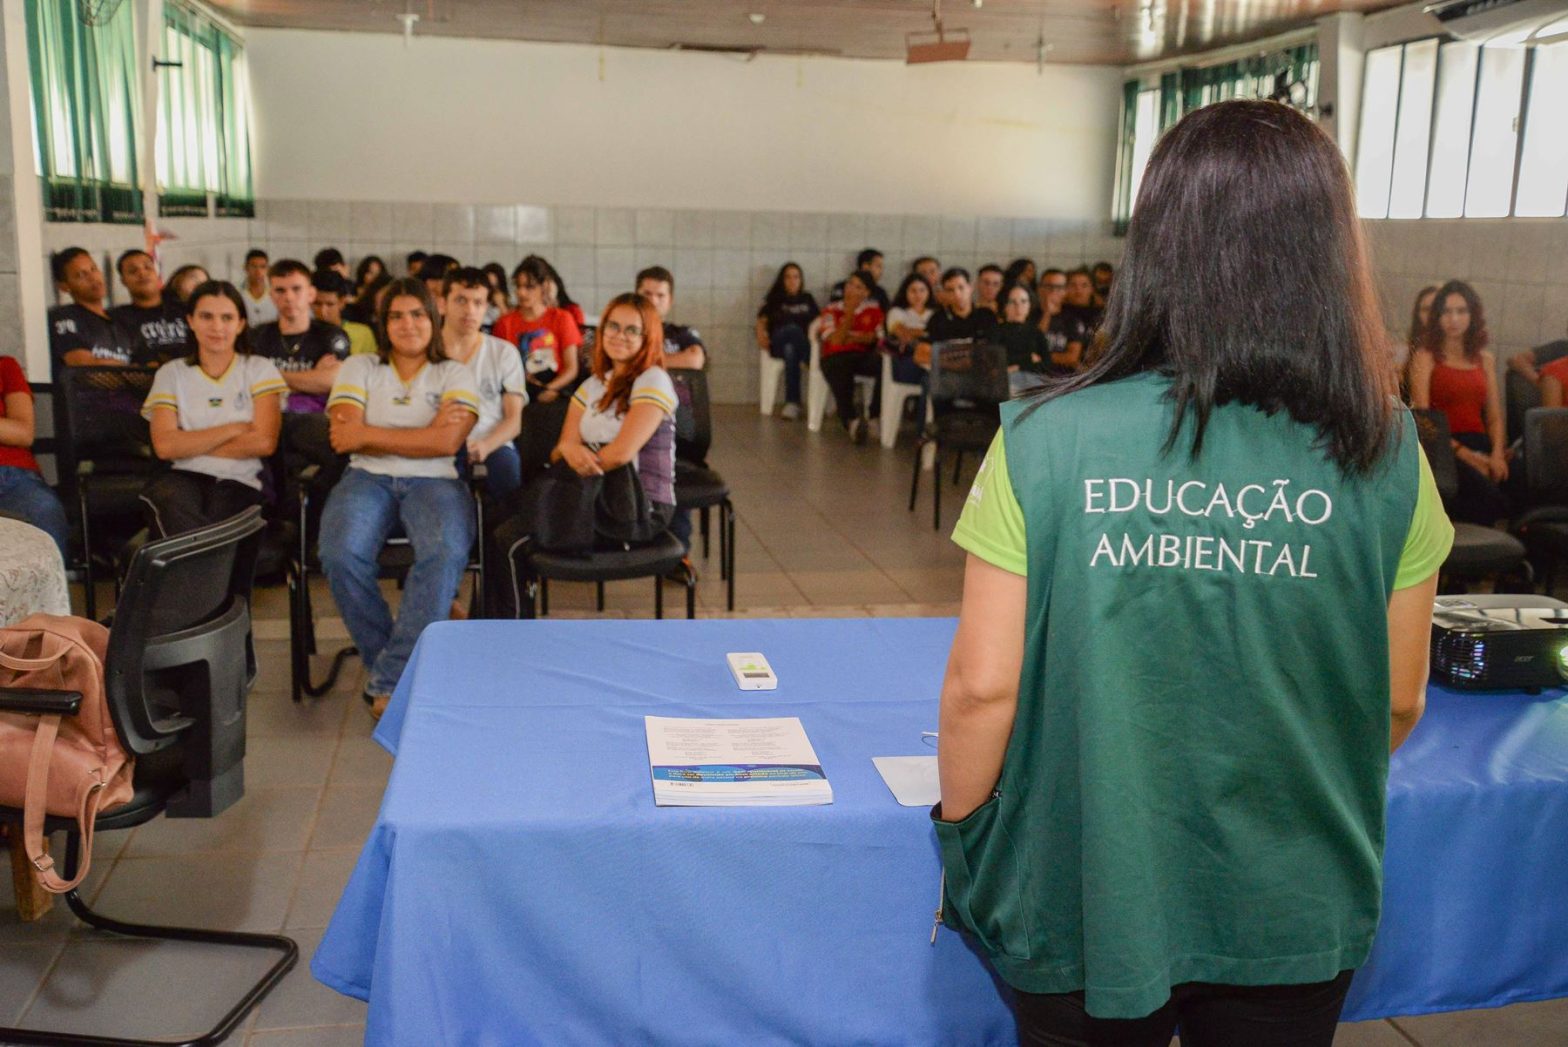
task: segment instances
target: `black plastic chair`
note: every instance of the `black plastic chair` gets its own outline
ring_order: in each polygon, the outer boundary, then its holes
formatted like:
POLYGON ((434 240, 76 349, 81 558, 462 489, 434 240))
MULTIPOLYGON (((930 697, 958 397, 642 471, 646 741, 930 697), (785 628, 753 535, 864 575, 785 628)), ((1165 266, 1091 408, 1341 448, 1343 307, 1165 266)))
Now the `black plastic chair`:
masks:
POLYGON ((597 587, 597 610, 604 611, 604 582, 652 577, 654 582, 656 618, 663 618, 663 578, 676 572, 683 576, 686 593, 686 618, 695 619, 695 578, 679 540, 666 531, 651 543, 615 550, 596 550, 587 556, 554 553, 532 550, 523 555, 528 570, 523 583, 524 591, 517 594, 519 609, 532 614, 536 606, 538 616, 549 616, 549 581, 594 582, 597 587))
MULTIPOLYGON (((263 525, 258 508, 217 524, 142 546, 132 557, 117 606, 105 663, 105 690, 115 728, 126 748, 136 756, 132 801, 97 817, 95 830, 128 829, 158 816, 203 818, 216 816, 243 796, 246 696, 255 675, 249 606, 251 580, 263 525)), ((223 1041, 298 961, 298 944, 284 936, 127 923, 94 912, 74 889, 64 895, 72 912, 90 926, 119 935, 271 950, 280 957, 209 1032, 198 1038, 178 1042, 186 1047, 204 1047, 223 1041)), ((37 1030, 0 1028, 0 1043, 60 1045, 139 1045, 164 1042, 37 1030)), ((63 877, 74 877, 79 866, 81 840, 73 818, 47 818, 45 832, 67 834, 63 877)), ((0 711, 37 712, 27 700, 0 690, 0 711)), ((0 809, 0 816, 19 823, 21 810, 0 809)))
MULTIPOLYGON (((1509 367, 1504 370, 1504 397, 1507 432, 1510 443, 1525 436, 1525 418, 1528 411, 1541 405, 1540 392, 1536 385, 1509 367)), ((1550 342, 1536 347, 1530 352, 1538 368, 1568 355, 1568 339, 1550 342)))
POLYGON ((1551 595, 1554 587, 1557 565, 1568 552, 1568 408, 1538 408, 1526 412, 1524 420, 1524 461, 1525 485, 1530 507, 1513 522, 1515 534, 1523 541, 1533 563, 1540 568, 1543 593, 1551 595))
POLYGON ((929 394, 932 418, 915 445, 913 474, 908 509, 915 510, 924 449, 928 443, 934 446, 933 497, 933 530, 941 529, 941 480, 944 450, 956 451, 953 482, 958 483, 964 453, 984 454, 1000 426, 999 407, 1011 397, 1004 346, 964 339, 934 343, 932 349, 929 394))
POLYGON ((95 543, 95 527, 128 538, 142 528, 143 511, 139 497, 149 477, 167 466, 153 454, 148 424, 139 414, 156 372, 146 367, 61 367, 55 391, 55 452, 62 500, 76 505, 81 545, 80 561, 72 566, 80 570, 84 586, 86 617, 96 618, 95 557, 101 554, 95 543))
MULTIPOLYGON (((332 690, 348 658, 359 653, 352 643, 336 651, 324 677, 312 680, 310 659, 318 653, 313 605, 308 578, 320 565, 315 553, 316 535, 310 526, 312 497, 326 497, 326 493, 314 494, 314 470, 308 469, 297 479, 299 515, 295 524, 297 541, 290 555, 286 571, 289 602, 290 692, 292 701, 298 705, 305 697, 318 698, 332 690)), ((471 467, 468 482, 474 504, 476 545, 466 570, 475 575, 470 607, 476 616, 483 608, 486 569, 485 502, 482 492, 485 476, 483 464, 471 467)), ((380 578, 398 580, 400 584, 415 561, 411 540, 397 531, 388 540, 378 558, 380 578)))
MULTIPOLYGON (((1488 576, 1500 576, 1521 568, 1529 575, 1525 546, 1514 536, 1495 528, 1454 521, 1455 535, 1452 549, 1441 569, 1440 589, 1445 591, 1448 585, 1488 576)), ((1439 494, 1447 503, 1457 494, 1459 485, 1457 465, 1447 418, 1442 412, 1430 409, 1413 409, 1420 441, 1428 459, 1439 494)))
POLYGON ((703 559, 708 560, 710 543, 710 509, 719 509, 719 542, 721 579, 726 581, 727 610, 733 611, 735 606, 735 541, 736 517, 728 486, 721 475, 709 466, 706 459, 712 440, 712 413, 706 374, 700 370, 673 369, 668 372, 675 386, 677 395, 676 430, 676 458, 674 486, 677 509, 699 511, 703 559))

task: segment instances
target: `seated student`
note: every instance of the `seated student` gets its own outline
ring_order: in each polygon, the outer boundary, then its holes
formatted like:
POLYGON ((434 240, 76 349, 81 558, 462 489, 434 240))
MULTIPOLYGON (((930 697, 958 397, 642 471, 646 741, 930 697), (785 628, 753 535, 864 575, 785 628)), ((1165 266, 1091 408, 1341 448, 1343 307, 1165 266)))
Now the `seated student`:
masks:
POLYGON ((786 262, 779 270, 763 301, 756 318, 756 337, 759 347, 773 357, 784 361, 785 403, 780 417, 793 421, 801 416, 802 369, 809 364, 810 350, 808 331, 812 322, 821 311, 813 295, 804 289, 802 269, 795 262, 786 262))
POLYGON ((187 264, 176 269, 167 282, 164 291, 164 300, 179 312, 183 321, 184 310, 197 286, 210 280, 211 276, 204 267, 194 264, 187 264))
POLYGON ((1108 261, 1095 262, 1091 269, 1091 279, 1094 289, 1094 304, 1103 310, 1110 294, 1114 279, 1114 268, 1108 261))
POLYGON ((988 311, 1000 317, 1002 313, 1002 304, 999 299, 1004 287, 1011 287, 1019 281, 1005 282, 1003 270, 998 265, 988 264, 978 269, 976 277, 974 301, 975 308, 988 311))
POLYGON ((629 463, 634 469, 652 508, 650 525, 641 540, 652 539, 669 526, 674 515, 675 423, 676 389, 662 363, 664 339, 661 320, 655 307, 644 295, 618 294, 607 306, 598 329, 590 375, 575 392, 553 457, 583 476, 593 476, 629 463))
POLYGON ((325 269, 316 271, 312 276, 311 281, 315 294, 311 307, 313 318, 323 324, 340 327, 349 340, 349 355, 370 354, 377 352, 374 332, 367 324, 345 319, 345 313, 348 303, 348 280, 333 269, 325 269))
POLYGON ((156 366, 186 352, 188 335, 184 305, 171 303, 165 296, 163 285, 153 258, 145 250, 131 249, 122 253, 116 263, 117 272, 132 301, 109 310, 109 316, 136 337, 136 363, 156 366))
POLYGON ((546 294, 552 271, 544 259, 532 254, 521 261, 512 274, 518 307, 497 320, 491 334, 519 348, 529 386, 529 400, 544 404, 556 402, 572 387, 578 376, 578 348, 583 340, 577 324, 565 310, 547 305, 546 294))
POLYGON ((937 259, 930 256, 921 256, 911 263, 910 271, 924 278, 932 290, 934 298, 933 308, 939 308, 945 304, 945 293, 941 285, 941 276, 942 270, 937 259))
POLYGON ((570 315, 580 330, 587 324, 582 307, 571 298, 559 273, 549 261, 541 256, 529 256, 538 258, 548 272, 549 276, 545 291, 545 299, 548 307, 561 309, 570 315))
POLYGON ((349 355, 350 341, 341 328, 315 319, 311 310, 316 294, 309 271, 298 259, 281 259, 269 268, 269 281, 278 320, 251 327, 251 352, 274 361, 290 390, 284 404, 282 443, 286 464, 292 474, 310 463, 322 467, 322 485, 334 483, 343 465, 328 439, 325 405, 342 362, 349 355))
POLYGON ((444 284, 442 339, 447 358, 466 365, 474 375, 479 406, 478 418, 465 444, 466 462, 484 462, 487 469, 486 487, 490 495, 499 499, 516 491, 522 484, 520 455, 513 441, 520 435, 523 410, 527 402, 526 382, 521 358, 515 347, 482 331, 482 322, 489 303, 489 283, 484 271, 474 268, 459 268, 448 272, 444 284))
POLYGON ((484 322, 481 329, 487 334, 491 333, 495 322, 505 313, 511 310, 511 303, 507 294, 507 276, 504 268, 498 262, 491 262, 482 267, 489 285, 489 304, 484 322))
POLYGON ((110 316, 104 306, 107 289, 103 274, 87 251, 79 247, 67 247, 53 256, 50 264, 56 285, 70 295, 72 303, 54 307, 48 311, 52 368, 57 376, 61 366, 129 366, 136 362, 135 336, 110 316))
MULTIPOLYGON (((1508 367, 1532 382, 1540 393, 1542 407, 1565 407, 1565 389, 1568 385, 1568 355, 1564 355, 1563 350, 1568 342, 1556 341, 1546 345, 1524 350, 1515 354, 1508 359, 1508 367)), ((1434 297, 1437 288, 1432 288, 1434 297)))
POLYGON ((893 364, 894 380, 909 383, 925 380, 926 371, 912 360, 917 345, 926 340, 926 329, 934 313, 932 289, 922 276, 910 272, 901 283, 893 299, 892 307, 886 317, 886 330, 889 341, 899 352, 893 364))
MULTIPOLYGON (((423 267, 429 256, 425 251, 415 250, 407 254, 405 258, 405 273, 410 278, 419 278, 423 267)), ((378 310, 377 316, 381 315, 378 310)))
MULTIPOLYGON (((872 298, 885 314, 890 307, 890 300, 888 294, 880 284, 884 271, 884 257, 882 252, 874 248, 869 247, 862 249, 856 256, 855 271, 865 271, 871 274, 874 281, 872 292, 872 298)), ((840 280, 830 290, 829 301, 834 302, 842 300, 844 281, 840 280)))
POLYGON ((1006 292, 1002 322, 986 335, 987 339, 1002 345, 1006 351, 1010 390, 1016 395, 1045 384, 1045 374, 1056 369, 1051 362, 1049 348, 1045 335, 1036 324, 1029 322, 1036 308, 1034 295, 1025 284, 1016 284, 1006 292))
POLYGON ((391 283, 391 275, 384 270, 370 277, 358 290, 353 301, 345 307, 343 314, 345 318, 364 325, 374 330, 379 304, 377 300, 378 293, 391 283))
POLYGON ((154 452, 173 467, 151 479, 140 497, 148 509, 148 527, 155 536, 169 537, 216 523, 263 502, 262 461, 276 450, 281 422, 280 400, 287 387, 274 363, 248 351, 244 302, 238 289, 227 282, 210 281, 195 289, 187 316, 190 353, 160 366, 142 411, 148 419, 154 452))
POLYGON ((326 500, 319 543, 321 561, 334 598, 368 673, 362 696, 374 717, 380 717, 424 626, 445 618, 456 594, 475 539, 472 501, 457 472, 455 458, 476 422, 479 407, 473 375, 466 366, 446 358, 434 305, 422 280, 407 278, 394 281, 380 311, 378 354, 352 357, 340 367, 328 403, 333 449, 351 456, 349 467, 326 500), (399 525, 412 544, 415 560, 409 572, 395 621, 378 584, 378 557, 384 543, 399 525))
POLYGON ((1486 348, 1489 342, 1482 303, 1473 289, 1463 281, 1451 281, 1438 290, 1421 344, 1411 355, 1408 381, 1412 407, 1442 411, 1447 419, 1458 468, 1458 491, 1447 507, 1451 518, 1490 527, 1509 515, 1509 501, 1501 486, 1509 477, 1503 413, 1494 357, 1486 348))
POLYGON ((975 309, 972 298, 972 289, 967 271, 958 267, 947 269, 942 278, 943 290, 947 304, 937 309, 927 325, 928 340, 916 349, 916 361, 923 365, 930 364, 930 342, 960 339, 973 339, 981 337, 997 325, 996 313, 975 309))
MULTIPOLYGON (((388 275, 385 262, 376 254, 364 256, 355 268, 353 281, 356 300, 365 295, 366 291, 383 276, 388 275)), ((358 320, 368 324, 368 319, 358 320)))
POLYGON ((1059 370, 1074 371, 1079 368, 1085 343, 1083 334, 1069 324, 1068 318, 1063 314, 1067 285, 1066 272, 1057 268, 1048 268, 1041 273, 1037 300, 1039 304, 1037 322, 1044 335, 1049 348, 1051 363, 1059 370), (1075 334, 1079 340, 1071 340, 1075 334))
POLYGON ((874 281, 870 273, 859 270, 846 280, 843 300, 826 306, 818 322, 821 371, 835 399, 839 418, 855 444, 864 443, 868 435, 864 421, 856 411, 854 404, 855 376, 880 376, 880 362, 876 347, 884 317, 882 311, 871 298, 870 289, 874 281))
POLYGON ((350 274, 348 265, 341 251, 334 247, 327 247, 318 251, 314 256, 312 266, 314 272, 332 271, 347 280, 350 274))
POLYGON ((63 561, 69 562, 69 525, 63 505, 45 480, 30 449, 35 439, 35 420, 32 390, 18 362, 10 356, 0 356, 0 513, 17 517, 49 534, 59 548, 63 561))
POLYGON ((246 307, 248 323, 253 332, 259 325, 277 320, 277 309, 271 298, 268 273, 270 264, 268 252, 253 247, 245 256, 244 268, 245 278, 241 288, 246 307))
POLYGON ((637 275, 634 286, 635 291, 649 300, 659 312, 664 336, 664 367, 668 369, 685 369, 700 370, 704 368, 707 357, 705 346, 700 335, 694 327, 673 323, 667 318, 673 307, 673 274, 661 265, 642 269, 637 275))
POLYGON ((1086 363, 1084 356, 1093 345, 1094 339, 1103 319, 1104 310, 1094 303, 1094 289, 1091 275, 1088 269, 1080 267, 1066 273, 1066 290, 1061 311, 1069 352, 1076 346, 1080 363, 1086 363))

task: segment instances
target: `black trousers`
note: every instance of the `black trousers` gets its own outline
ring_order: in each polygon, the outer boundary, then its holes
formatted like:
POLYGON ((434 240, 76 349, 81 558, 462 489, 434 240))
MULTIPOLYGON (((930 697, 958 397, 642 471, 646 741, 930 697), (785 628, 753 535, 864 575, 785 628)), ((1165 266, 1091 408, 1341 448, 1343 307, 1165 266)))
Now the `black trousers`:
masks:
POLYGON ((840 419, 846 426, 856 416, 854 408, 854 395, 855 377, 860 376, 878 377, 881 372, 880 354, 875 351, 846 351, 822 357, 820 365, 824 377, 834 397, 840 419))
POLYGON ((1148 1017, 1126 1020, 1097 1019, 1086 1014, 1083 992, 1042 995, 1017 992, 1014 1004, 1021 1047, 1166 1047, 1179 1028, 1182 1047, 1331 1047, 1353 971, 1345 971, 1330 981, 1298 985, 1268 986, 1234 986, 1192 982, 1175 987, 1167 1003, 1148 1017))
POLYGON ((169 469, 150 480, 140 497, 146 508, 148 527, 154 537, 168 537, 192 531, 229 518, 252 506, 262 504, 264 499, 261 491, 239 482, 181 469, 169 469))
MULTIPOLYGON (((1447 507, 1453 519, 1488 527, 1495 526, 1497 522, 1510 516, 1510 500, 1504 489, 1487 476, 1464 462, 1456 461, 1458 477, 1458 489, 1452 505, 1447 507)), ((1488 456, 1491 452, 1490 437, 1479 433, 1455 434, 1454 439, 1469 449, 1488 456)))

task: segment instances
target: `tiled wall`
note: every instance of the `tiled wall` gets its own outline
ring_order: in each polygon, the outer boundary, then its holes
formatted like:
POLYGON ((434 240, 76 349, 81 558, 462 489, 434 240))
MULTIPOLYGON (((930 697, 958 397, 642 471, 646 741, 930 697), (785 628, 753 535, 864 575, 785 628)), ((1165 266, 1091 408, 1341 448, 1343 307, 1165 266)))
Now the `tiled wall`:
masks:
POLYGON ((1494 352, 1501 362, 1517 351, 1568 336, 1568 219, 1470 220, 1379 221, 1366 223, 1389 327, 1403 337, 1415 296, 1422 287, 1456 278, 1472 283, 1485 307, 1494 352))
MULTIPOLYGON (((466 262, 498 261, 509 269, 524 255, 535 251, 549 258, 590 317, 613 295, 629 288, 638 268, 659 264, 671 268, 676 278, 675 320, 699 327, 710 349, 712 390, 716 402, 756 402, 758 361, 751 328, 756 309, 779 266, 788 259, 799 262, 818 297, 850 270, 856 251, 869 245, 886 252, 885 284, 891 293, 910 260, 923 254, 935 255, 946 265, 1005 264, 1017 255, 1064 267, 1120 256, 1120 243, 1099 225, 1033 219, 638 209, 519 205, 477 206, 321 201, 262 201, 255 220, 168 220, 161 224, 180 237, 163 245, 166 272, 188 260, 202 263, 215 273, 238 274, 246 248, 261 245, 275 258, 291 254, 308 262, 316 249, 331 244, 354 261, 376 253, 400 269, 402 256, 414 249, 445 252, 466 262)), ((48 231, 52 247, 75 241, 97 251, 136 242, 140 234, 130 227, 54 227, 48 231)))
POLYGON ((19 268, 19 254, 15 223, 15 212, 11 204, 14 181, 10 172, 0 172, 0 355, 22 358, 24 346, 21 335, 22 326, 18 272, 19 268))

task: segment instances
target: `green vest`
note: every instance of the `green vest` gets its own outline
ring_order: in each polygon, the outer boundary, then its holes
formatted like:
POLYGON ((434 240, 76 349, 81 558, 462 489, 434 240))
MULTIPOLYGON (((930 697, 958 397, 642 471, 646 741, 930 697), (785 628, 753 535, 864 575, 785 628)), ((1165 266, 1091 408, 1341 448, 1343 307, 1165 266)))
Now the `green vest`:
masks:
POLYGON ((1190 422, 1169 453, 1161 453, 1172 415, 1167 380, 1147 373, 1057 398, 1023 418, 1021 402, 1002 409, 1008 471, 1026 523, 1028 604, 1017 714, 996 796, 961 823, 937 825, 946 876, 945 920, 973 934, 1004 980, 1029 993, 1086 992, 1089 1013, 1104 1018, 1142 1017, 1166 1003, 1172 986, 1191 981, 1255 985, 1315 982, 1365 962, 1379 917, 1390 711, 1387 604, 1419 491, 1418 442, 1409 412, 1401 413, 1398 440, 1372 474, 1348 478, 1316 448, 1316 432, 1287 417, 1233 404, 1213 410, 1199 459, 1190 457, 1190 422))

